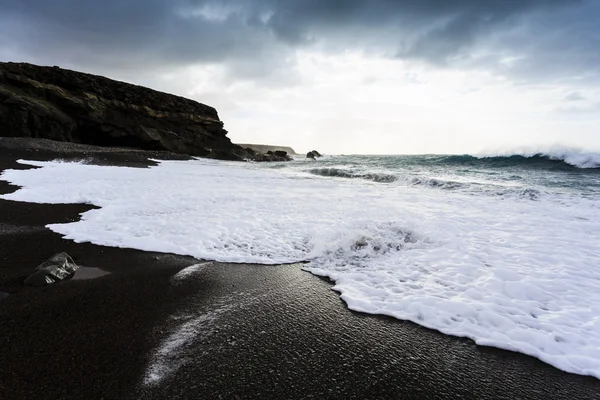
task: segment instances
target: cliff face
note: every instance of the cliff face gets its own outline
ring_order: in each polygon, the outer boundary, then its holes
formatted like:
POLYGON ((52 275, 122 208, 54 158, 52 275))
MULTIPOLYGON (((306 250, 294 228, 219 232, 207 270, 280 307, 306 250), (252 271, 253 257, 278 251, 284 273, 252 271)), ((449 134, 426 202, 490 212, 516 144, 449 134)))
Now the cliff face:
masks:
POLYGON ((196 156, 235 160, 247 158, 247 152, 230 141, 214 108, 191 100, 98 76, 66 70, 56 67, 44 67, 19 63, 0 63, 0 136, 41 138, 102 146, 129 147, 148 150, 163 150, 196 156))

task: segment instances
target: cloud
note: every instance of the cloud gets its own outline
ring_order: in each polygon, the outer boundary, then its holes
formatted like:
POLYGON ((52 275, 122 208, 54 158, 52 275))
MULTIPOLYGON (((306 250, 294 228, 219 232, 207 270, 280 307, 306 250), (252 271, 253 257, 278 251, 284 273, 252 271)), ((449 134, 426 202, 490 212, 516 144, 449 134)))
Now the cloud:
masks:
POLYGON ((577 92, 572 92, 565 96, 565 100, 572 102, 577 102, 585 100, 585 98, 581 93, 577 92))
POLYGON ((504 54, 505 58, 517 60, 513 63, 497 64, 502 59, 496 59, 496 70, 508 76, 524 82, 540 82, 562 84, 588 85, 600 79, 599 70, 593 66, 600 64, 600 2, 592 1, 578 2, 575 6, 556 9, 539 9, 525 16, 520 16, 516 24, 510 29, 498 32, 484 44, 496 54, 504 54))
POLYGON ((516 79, 531 80, 536 78, 534 71, 544 66, 544 79, 576 78, 585 79, 594 76, 600 57, 597 50, 600 36, 600 8, 595 0, 322 0, 109 0, 101 2, 90 0, 3 0, 0 5, 0 54, 48 64, 65 64, 82 68, 109 69, 128 71, 181 67, 198 64, 220 64, 238 79, 269 79, 281 83, 286 80, 286 70, 290 82, 294 81, 295 52, 304 49, 320 49, 327 52, 362 51, 379 56, 422 61, 437 65, 487 69, 516 79))

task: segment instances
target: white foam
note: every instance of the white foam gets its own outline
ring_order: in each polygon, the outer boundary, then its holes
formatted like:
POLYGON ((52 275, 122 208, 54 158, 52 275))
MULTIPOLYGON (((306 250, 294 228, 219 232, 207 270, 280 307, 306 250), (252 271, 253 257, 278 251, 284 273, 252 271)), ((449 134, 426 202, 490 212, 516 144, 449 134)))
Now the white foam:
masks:
POLYGON ((198 315, 190 315, 180 316, 175 319, 177 324, 170 334, 164 339, 154 354, 151 362, 148 367, 143 381, 145 385, 150 386, 158 384, 167 377, 171 375, 185 363, 182 359, 182 354, 188 345, 198 340, 205 340, 214 333, 216 323, 221 316, 232 309, 231 305, 216 307, 198 315), (178 319, 183 322, 177 322, 178 319))
POLYGON ((600 168, 600 153, 586 151, 559 146, 555 146, 541 149, 527 148, 516 150, 512 150, 488 153, 476 156, 480 158, 497 157, 507 157, 515 155, 518 155, 529 158, 538 155, 542 155, 554 160, 561 160, 573 166, 581 168, 600 168))
POLYGON ((203 263, 195 264, 185 268, 181 270, 171 278, 171 283, 178 283, 197 275, 201 273, 207 266, 212 264, 212 262, 205 262, 203 263))
POLYGON ((571 194, 549 194, 534 201, 521 197, 464 194, 457 191, 436 191, 415 187, 381 185, 369 182, 326 179, 288 175, 256 165, 199 160, 186 162, 169 161, 148 169, 124 168, 49 162, 26 162, 44 168, 4 172, 2 178, 24 188, 1 198, 44 203, 91 203, 103 208, 84 213, 81 222, 49 225, 51 229, 74 241, 191 255, 201 259, 272 264, 310 260, 308 271, 335 279, 335 287, 351 309, 409 320, 448 334, 473 338, 479 344, 500 347, 529 354, 566 371, 600 377, 600 200, 571 194))
POLYGON ((195 347, 194 351, 198 351, 198 347, 204 345, 202 343, 218 332, 218 322, 227 314, 247 309, 260 300, 260 296, 256 296, 251 293, 239 292, 217 299, 207 310, 196 310, 173 317, 171 322, 173 327, 155 351, 145 373, 143 384, 147 386, 154 386, 170 376, 190 360, 185 356, 188 349, 193 343, 195 347))

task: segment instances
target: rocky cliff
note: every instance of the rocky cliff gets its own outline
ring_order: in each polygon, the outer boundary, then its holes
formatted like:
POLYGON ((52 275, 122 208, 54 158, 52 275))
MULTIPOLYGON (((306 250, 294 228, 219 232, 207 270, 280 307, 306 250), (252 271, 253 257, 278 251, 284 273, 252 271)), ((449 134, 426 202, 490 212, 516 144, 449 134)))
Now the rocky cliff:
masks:
POLYGON ((240 160, 249 156, 247 151, 231 142, 214 108, 191 100, 98 76, 66 70, 56 67, 44 67, 21 63, 0 63, 0 136, 41 138, 102 146, 115 146, 151 150, 163 150, 196 156, 235 160, 240 160))

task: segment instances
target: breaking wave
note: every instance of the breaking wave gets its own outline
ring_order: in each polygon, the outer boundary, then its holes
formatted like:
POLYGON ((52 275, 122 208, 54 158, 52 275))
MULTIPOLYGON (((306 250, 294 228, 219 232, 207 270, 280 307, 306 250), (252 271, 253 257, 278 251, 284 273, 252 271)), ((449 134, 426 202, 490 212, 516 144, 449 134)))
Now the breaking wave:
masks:
POLYGON ((432 178, 428 179, 414 178, 409 182, 413 185, 417 186, 421 185, 435 188, 448 189, 459 189, 465 187, 463 183, 452 181, 441 180, 432 178))
POLYGON ((382 173, 368 172, 353 172, 348 170, 336 168, 330 167, 332 168, 320 168, 310 169, 308 172, 315 175, 330 177, 355 178, 377 182, 384 183, 388 183, 395 182, 398 178, 397 176, 389 174, 382 173))
POLYGON ((471 156, 472 155, 454 156, 448 156, 448 162, 459 164, 465 163, 470 164, 483 164, 489 167, 494 167, 517 166, 550 169, 567 169, 571 168, 594 169, 600 168, 600 153, 596 153, 573 150, 553 150, 555 151, 503 153, 471 156))

